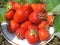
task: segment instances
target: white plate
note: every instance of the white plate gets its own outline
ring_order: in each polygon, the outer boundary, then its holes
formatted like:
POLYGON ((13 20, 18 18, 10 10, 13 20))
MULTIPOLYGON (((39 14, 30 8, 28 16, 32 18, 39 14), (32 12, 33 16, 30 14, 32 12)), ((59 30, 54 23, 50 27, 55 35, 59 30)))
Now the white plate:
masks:
POLYGON ((53 39, 54 35, 54 27, 50 27, 49 32, 51 34, 49 38, 50 39, 48 39, 45 41, 39 42, 35 44, 29 44, 26 39, 22 40, 19 39, 15 36, 17 35, 12 34, 7 31, 6 24, 8 23, 5 22, 3 23, 1 23, 2 28, 2 32, 4 37, 7 41, 13 45, 42 45, 40 44, 44 45, 51 41, 53 39))

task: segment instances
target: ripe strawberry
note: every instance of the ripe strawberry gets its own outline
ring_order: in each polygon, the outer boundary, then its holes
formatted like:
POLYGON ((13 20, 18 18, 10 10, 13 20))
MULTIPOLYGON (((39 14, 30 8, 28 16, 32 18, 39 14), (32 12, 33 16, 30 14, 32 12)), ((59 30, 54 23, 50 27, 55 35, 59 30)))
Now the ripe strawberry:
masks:
POLYGON ((28 28, 28 30, 34 30, 38 32, 38 27, 35 25, 29 25, 28 28))
POLYGON ((31 4, 31 6, 33 10, 34 11, 38 9, 37 4, 31 4))
POLYGON ((18 9, 15 14, 14 17, 14 21, 18 23, 20 23, 26 21, 28 19, 28 15, 25 11, 24 9, 18 9))
POLYGON ((7 28, 7 30, 12 33, 13 33, 18 29, 20 25, 12 20, 8 23, 7 28))
POLYGON ((48 15, 47 17, 47 21, 50 26, 53 26, 54 16, 52 15, 48 15))
POLYGON ((15 2, 12 7, 12 9, 16 11, 16 10, 21 8, 21 5, 20 4, 15 2))
POLYGON ((18 28, 15 33, 16 33, 17 37, 21 39, 24 39, 25 38, 25 34, 27 30, 26 30, 22 28, 18 28))
POLYGON ((29 30, 25 33, 25 37, 30 44, 34 44, 38 42, 38 37, 37 32, 33 29, 34 30, 29 30))
POLYGON ((14 13, 14 11, 13 10, 9 10, 6 14, 5 12, 5 17, 8 21, 9 20, 13 19, 14 13))
POLYGON ((46 9, 46 4, 38 4, 38 9, 37 10, 41 11, 39 12, 44 12, 46 9))
POLYGON ((38 33, 40 41, 43 41, 48 39, 50 35, 49 32, 44 29, 42 29, 38 31, 38 33))
POLYGON ((32 12, 29 16, 29 21, 30 21, 35 24, 36 24, 40 23, 43 18, 44 20, 44 15, 46 14, 44 14, 39 11, 36 11, 32 12))
POLYGON ((31 25, 31 22, 29 21, 27 21, 21 24, 21 28, 28 30, 29 25, 31 25))
POLYGON ((46 21, 42 21, 38 26, 39 29, 41 29, 45 28, 46 30, 47 26, 47 22, 46 21))
POLYGON ((43 12, 46 5, 44 4, 31 4, 31 6, 33 10, 33 11, 37 11, 35 10, 42 12, 43 12))
POLYGON ((27 11, 28 15, 29 14, 33 11, 30 4, 26 3, 23 5, 24 10, 27 11))

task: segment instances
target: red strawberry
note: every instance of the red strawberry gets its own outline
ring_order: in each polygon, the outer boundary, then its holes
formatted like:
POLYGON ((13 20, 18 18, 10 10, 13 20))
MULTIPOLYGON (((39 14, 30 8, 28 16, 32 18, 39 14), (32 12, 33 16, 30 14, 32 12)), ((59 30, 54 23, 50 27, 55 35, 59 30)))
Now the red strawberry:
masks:
POLYGON ((47 21, 49 25, 49 26, 53 26, 54 18, 54 16, 52 15, 48 15, 47 17, 47 21))
POLYGON ((29 14, 33 11, 30 4, 26 3, 23 5, 24 10, 29 14))
POLYGON ((17 37, 21 39, 24 39, 25 38, 25 34, 27 30, 26 30, 22 28, 18 28, 15 33, 16 33, 17 37))
POLYGON ((25 33, 25 37, 30 44, 34 44, 38 42, 38 36, 36 31, 34 30, 29 30, 25 33))
POLYGON ((42 19, 44 19, 45 14, 44 14, 39 11, 36 11, 32 12, 29 16, 29 21, 30 21, 35 24, 36 24, 40 23, 42 19))
POLYGON ((38 31, 38 33, 40 41, 43 41, 48 39, 50 35, 49 32, 44 29, 42 29, 38 31))
POLYGON ((12 20, 8 23, 7 27, 8 31, 12 33, 13 33, 18 29, 20 25, 12 20))
POLYGON ((30 21, 27 21, 21 24, 21 28, 28 30, 28 26, 32 24, 31 23, 30 21))
POLYGON ((18 9, 15 14, 14 17, 14 21, 18 23, 20 23, 26 21, 28 19, 28 15, 23 8, 22 9, 18 9))
POLYGON ((6 14, 5 12, 5 17, 8 21, 9 20, 13 19, 14 13, 14 11, 13 10, 9 10, 6 14))
POLYGON ((34 11, 38 11, 43 12, 46 5, 44 4, 31 4, 31 6, 33 10, 34 11))
POLYGON ((38 31, 38 27, 35 25, 29 25, 28 28, 28 30, 33 30, 38 31))
POLYGON ((14 3, 12 7, 13 10, 16 10, 22 7, 21 6, 19 3, 14 3))
POLYGON ((45 26, 47 26, 47 22, 46 21, 42 21, 38 26, 39 30, 40 29, 46 28, 44 29, 48 28, 45 26))

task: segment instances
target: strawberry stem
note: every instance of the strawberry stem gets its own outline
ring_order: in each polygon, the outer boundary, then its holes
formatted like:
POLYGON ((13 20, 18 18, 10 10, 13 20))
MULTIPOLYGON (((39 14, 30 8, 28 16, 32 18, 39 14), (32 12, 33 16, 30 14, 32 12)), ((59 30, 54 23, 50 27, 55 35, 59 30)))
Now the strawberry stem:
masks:
POLYGON ((39 13, 39 18, 42 19, 47 19, 45 18, 44 18, 44 14, 43 13, 39 13))
POLYGON ((12 7, 13 6, 9 3, 7 3, 6 6, 6 10, 9 11, 12 7))
POLYGON ((30 36, 35 35, 38 33, 33 29, 30 29, 30 36))

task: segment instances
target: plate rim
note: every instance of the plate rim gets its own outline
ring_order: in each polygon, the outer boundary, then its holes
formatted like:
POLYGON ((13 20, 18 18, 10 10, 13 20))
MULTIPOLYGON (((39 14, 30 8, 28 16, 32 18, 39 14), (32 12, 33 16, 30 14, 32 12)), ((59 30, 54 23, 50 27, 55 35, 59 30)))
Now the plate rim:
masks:
POLYGON ((1 31, 3 35, 3 36, 10 44, 15 45, 19 45, 15 43, 8 39, 8 36, 7 38, 3 32, 3 30, 1 31))

